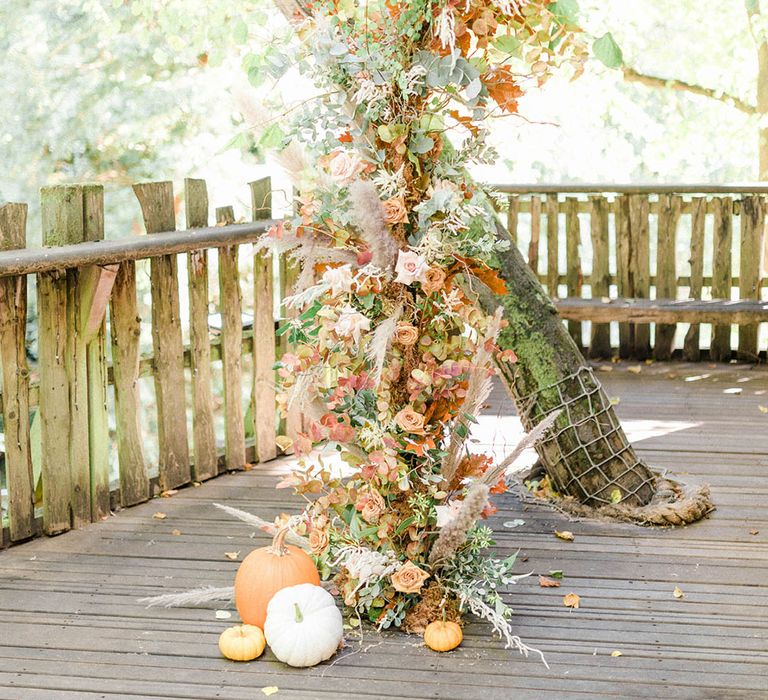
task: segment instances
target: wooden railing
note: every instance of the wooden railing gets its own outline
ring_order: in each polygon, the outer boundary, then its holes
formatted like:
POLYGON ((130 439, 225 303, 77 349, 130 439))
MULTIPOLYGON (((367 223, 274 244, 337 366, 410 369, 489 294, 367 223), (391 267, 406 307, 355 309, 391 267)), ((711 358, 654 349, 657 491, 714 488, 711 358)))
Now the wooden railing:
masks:
POLYGON ((6 495, 2 500, 6 528, 0 528, 0 547, 41 533, 56 534, 106 517, 113 508, 133 505, 186 484, 211 478, 222 470, 243 468, 248 462, 269 460, 277 456, 277 418, 274 383, 275 337, 274 277, 272 256, 250 255, 248 278, 253 280, 253 321, 243 330, 239 244, 254 242, 271 224, 271 186, 268 178, 251 184, 253 223, 235 224, 232 206, 216 209, 216 227, 210 227, 207 191, 204 180, 185 181, 186 231, 176 231, 175 201, 170 181, 135 186, 148 235, 104 242, 103 189, 99 186, 63 186, 42 189, 41 202, 44 249, 25 249, 27 205, 0 205, 0 365, 2 369, 2 470, 6 495), (157 476, 151 479, 140 424, 139 379, 149 374, 154 378, 156 430, 159 454, 157 476), (140 353, 141 320, 137 298, 137 260, 150 259, 152 353, 140 353), (30 371, 27 349, 27 276, 36 275, 38 356, 30 371), (209 249, 217 249, 220 337, 212 337, 209 321, 209 249), (220 450, 214 431, 215 404, 211 378, 213 365, 219 363, 223 382, 224 444, 220 450), (187 260, 187 288, 180 294, 177 264, 180 252, 187 260), (189 344, 183 345, 180 299, 188 303, 189 344), (114 443, 119 477, 110 489, 110 443, 114 443), (111 417, 108 411, 108 384, 115 390, 111 417), (250 405, 242 400, 242 386, 251 386, 250 405), (241 357, 246 356, 251 376, 245 376, 241 357))
POLYGON ((765 267, 765 218, 768 211, 768 187, 759 185, 536 185, 499 185, 495 190, 508 196, 507 224, 512 236, 553 298, 577 343, 592 357, 623 357, 669 359, 674 353, 694 362, 702 358, 702 349, 713 361, 729 361, 735 355, 739 360, 754 362, 764 355, 768 339, 760 321, 768 321, 768 299, 763 278, 765 267), (582 321, 590 321, 588 332, 582 321))
MULTIPOLYGON (((4 491, 0 547, 43 533, 56 534, 105 517, 114 508, 135 505, 163 492, 277 456, 278 434, 292 435, 298 426, 278 425, 273 362, 286 345, 275 337, 275 319, 288 314, 281 303, 297 272, 289 262, 250 252, 249 246, 272 224, 270 180, 251 183, 252 206, 247 223, 236 223, 232 207, 217 208, 212 227, 205 181, 184 181, 185 230, 177 231, 172 183, 138 184, 135 189, 148 235, 105 241, 102 187, 87 185, 44 188, 41 199, 44 248, 26 248, 26 204, 0 205, 0 404, 2 408, 0 483, 4 491), (151 304, 139 303, 137 277, 148 269, 151 304), (31 325, 38 329, 38 356, 30 361, 27 337, 31 325), (150 377, 154 386, 154 402, 145 406, 138 387, 150 377), (28 281, 36 296, 37 322, 27 321, 28 281), (149 459, 146 447, 148 429, 157 442, 157 460, 149 459), (151 325, 151 347, 142 352, 141 329, 151 325), (211 304, 217 307, 221 321, 211 324, 211 304), (252 312, 244 325, 244 305, 252 312), (139 415, 150 414, 142 429, 139 415), (240 290, 249 281, 245 301, 240 290)), ((595 356, 612 355, 611 322, 618 320, 618 353, 625 356, 671 356, 677 322, 692 322, 681 345, 684 358, 699 359, 703 324, 714 323, 711 358, 731 358, 731 324, 739 323, 737 357, 754 360, 765 343, 757 329, 766 316, 760 259, 768 188, 640 187, 501 187, 509 200, 508 229, 566 316, 573 336, 595 356), (709 298, 741 298, 729 305, 709 298)))

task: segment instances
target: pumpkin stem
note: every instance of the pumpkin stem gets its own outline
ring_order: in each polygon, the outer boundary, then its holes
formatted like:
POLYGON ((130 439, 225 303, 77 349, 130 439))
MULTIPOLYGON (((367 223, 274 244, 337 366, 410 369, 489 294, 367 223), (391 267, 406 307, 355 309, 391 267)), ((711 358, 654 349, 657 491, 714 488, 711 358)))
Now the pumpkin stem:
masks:
POLYGON ((295 622, 299 623, 303 622, 303 615, 297 603, 294 603, 295 622))
POLYGON ((273 554, 277 556, 284 556, 290 553, 285 544, 285 540, 290 529, 290 528, 286 526, 279 529, 273 539, 271 549, 273 554))

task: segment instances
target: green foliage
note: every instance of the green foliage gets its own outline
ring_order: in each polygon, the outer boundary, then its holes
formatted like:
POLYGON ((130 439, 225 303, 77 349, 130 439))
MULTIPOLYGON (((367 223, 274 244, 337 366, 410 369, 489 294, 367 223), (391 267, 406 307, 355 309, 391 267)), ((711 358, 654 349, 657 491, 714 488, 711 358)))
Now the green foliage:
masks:
POLYGON ((593 52, 596 58, 609 68, 619 68, 623 63, 623 55, 621 49, 616 42, 610 32, 607 32, 593 42, 593 52))

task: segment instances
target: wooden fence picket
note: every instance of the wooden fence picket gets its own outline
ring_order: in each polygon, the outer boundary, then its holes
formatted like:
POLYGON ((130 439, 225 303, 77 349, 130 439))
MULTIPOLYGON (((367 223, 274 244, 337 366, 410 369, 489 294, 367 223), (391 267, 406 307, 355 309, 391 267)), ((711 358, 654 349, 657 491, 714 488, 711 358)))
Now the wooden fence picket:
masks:
POLYGON ((507 222, 507 231, 509 232, 513 245, 518 245, 518 230, 519 208, 520 202, 518 196, 513 195, 508 197, 507 222))
MULTIPOLYGON (((733 200, 729 197, 713 199, 714 223, 712 286, 712 298, 730 300, 731 296, 732 272, 732 226, 733 200)), ((716 362, 728 361, 731 356, 731 326, 727 324, 713 325, 710 349, 710 358, 716 362)))
MULTIPOLYGON (((656 299, 677 299, 677 269, 676 264, 677 252, 677 231, 681 210, 682 201, 680 196, 665 194, 660 196, 658 217, 656 259, 656 299)), ((676 324, 657 324, 654 346, 654 359, 658 361, 665 361, 671 358, 676 329, 676 324)))
MULTIPOLYGON (((704 280, 704 260, 705 224, 707 205, 706 197, 696 197, 691 200, 691 238, 689 263, 690 267, 689 298, 694 299, 701 299, 704 280)), ((695 362, 699 361, 701 355, 700 342, 700 324, 691 324, 686 334, 683 349, 683 360, 695 362)))
MULTIPOLYGON (((565 204, 566 208, 566 279, 567 293, 569 297, 582 297, 583 275, 581 265, 580 253, 581 239, 580 222, 578 214, 579 205, 578 198, 568 197, 565 204)), ((579 348, 583 346, 582 333, 582 324, 578 321, 568 321, 569 332, 579 348)))
POLYGON ((550 297, 558 297, 559 275, 559 207, 557 194, 549 194, 546 199, 547 235, 547 287, 550 297))
MULTIPOLYGON (((606 298, 610 296, 609 239, 609 231, 608 202, 603 196, 591 196, 590 201, 590 230, 593 254, 591 280, 591 294, 593 298, 606 298)), ((592 323, 589 354, 593 358, 607 358, 611 356, 610 324, 604 324, 592 323)))
POLYGON ((530 201, 531 236, 528 251, 528 263, 530 268, 538 275, 540 238, 541 232, 541 200, 539 196, 533 195, 530 201))
MULTIPOLYGON (((765 199, 759 195, 747 195, 742 199, 740 213, 741 232, 740 241, 739 299, 760 299, 761 250, 765 228, 765 199)), ((739 327, 737 359, 754 363, 758 358, 758 325, 752 324, 739 327)))
MULTIPOLYGON (((647 195, 632 194, 629 200, 630 226, 630 271, 632 294, 634 298, 646 299, 650 297, 650 247, 649 224, 649 201, 647 195)), ((643 360, 650 356, 650 324, 633 324, 633 356, 638 359, 643 360)))

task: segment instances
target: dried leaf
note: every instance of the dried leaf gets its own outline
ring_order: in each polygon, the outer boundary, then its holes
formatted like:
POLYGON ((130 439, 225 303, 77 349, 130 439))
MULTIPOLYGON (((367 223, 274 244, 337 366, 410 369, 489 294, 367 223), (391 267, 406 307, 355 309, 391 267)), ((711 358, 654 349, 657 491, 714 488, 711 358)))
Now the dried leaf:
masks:
POLYGON ((710 377, 712 375, 708 374, 703 374, 701 375, 695 375, 687 377, 686 377, 684 381, 688 382, 692 382, 702 380, 710 377))
POLYGON ((225 552, 224 555, 227 559, 233 560, 237 560, 240 554, 240 550, 235 552, 225 552))
POLYGON ((758 408, 760 412, 764 414, 768 414, 768 406, 762 405, 758 405, 758 408))
POLYGON ((503 523, 503 527, 510 529, 518 527, 525 524, 525 521, 521 519, 514 519, 516 520, 506 521, 503 523))
POLYGON ((569 531, 554 531, 555 536, 562 540, 568 541, 572 541, 576 538, 573 533, 569 531))
POLYGON ((563 598, 563 602, 566 607, 574 608, 578 609, 580 606, 580 596, 574 593, 567 593, 563 598))
POLYGON ((749 531, 749 534, 754 536, 755 535, 759 534, 759 530, 755 529, 753 529, 749 531))
POLYGON ((622 495, 621 490, 617 488, 612 490, 610 496, 611 503, 616 504, 620 503, 622 499, 622 495))
POLYGON ((152 517, 159 520, 163 520, 167 518, 166 514, 162 512, 155 512, 152 517))
POLYGON ((684 597, 684 593, 680 588, 676 586, 673 592, 673 596, 678 599, 680 599, 684 597))
POLYGON ((261 692, 266 696, 270 696, 278 692, 279 688, 276 686, 268 686, 261 688, 261 692))
POLYGON ((740 395, 743 391, 743 389, 739 387, 732 387, 734 388, 730 388, 723 390, 724 395, 725 394, 734 395, 740 395))
POLYGON ((215 613, 215 617, 220 620, 229 619, 232 617, 232 613, 228 611, 224 610, 217 610, 215 613))
POLYGON ((614 657, 619 657, 623 655, 621 651, 617 650, 615 650, 611 652, 611 656, 614 657))
POLYGON ((539 580, 540 587, 545 588, 556 587, 560 587, 561 583, 555 579, 540 575, 539 580))
POLYGON ((293 440, 285 435, 280 435, 275 438, 276 444, 282 452, 286 452, 292 448, 293 444, 293 440))
POLYGON ((627 371, 632 373, 635 374, 640 374, 642 371, 642 365, 637 365, 635 366, 631 366, 627 368, 627 371))
POLYGON ((169 489, 171 490, 162 491, 161 496, 167 498, 171 497, 177 494, 179 490, 175 489, 169 489))
POLYGON ((610 397, 610 405, 615 406, 619 405, 621 400, 620 397, 610 397))
POLYGON ((179 529, 175 529, 170 533, 174 536, 178 536, 182 535, 182 533, 179 529))

